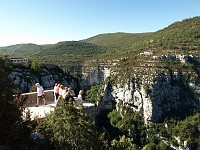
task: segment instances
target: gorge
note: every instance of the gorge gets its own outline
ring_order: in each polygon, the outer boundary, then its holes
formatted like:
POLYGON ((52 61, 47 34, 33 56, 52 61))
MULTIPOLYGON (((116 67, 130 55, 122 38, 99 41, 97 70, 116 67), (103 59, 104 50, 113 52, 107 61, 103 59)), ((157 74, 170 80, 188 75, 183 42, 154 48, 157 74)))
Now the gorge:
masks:
POLYGON ((31 63, 23 65, 13 65, 9 76, 15 86, 17 86, 24 92, 28 92, 32 90, 36 82, 40 82, 45 89, 52 89, 55 83, 62 83, 63 85, 72 87, 76 93, 82 88, 84 91, 84 99, 96 103, 97 107, 95 111, 95 124, 99 130, 104 132, 108 138, 110 143, 126 139, 132 139, 131 144, 139 149, 144 149, 148 146, 152 146, 158 149, 165 144, 166 149, 184 149, 188 148, 192 149, 196 149, 200 146, 199 139, 199 132, 200 126, 199 121, 200 99, 200 52, 200 17, 194 17, 168 26, 168 27, 153 33, 135 34, 117 33, 101 35, 80 41, 71 41, 61 42, 54 45, 46 45, 40 46, 32 44, 11 46, 0 48, 0 52, 12 55, 24 51, 24 46, 31 46, 28 52, 20 54, 31 59, 31 63), (34 60, 42 64, 37 67, 33 67, 34 60))

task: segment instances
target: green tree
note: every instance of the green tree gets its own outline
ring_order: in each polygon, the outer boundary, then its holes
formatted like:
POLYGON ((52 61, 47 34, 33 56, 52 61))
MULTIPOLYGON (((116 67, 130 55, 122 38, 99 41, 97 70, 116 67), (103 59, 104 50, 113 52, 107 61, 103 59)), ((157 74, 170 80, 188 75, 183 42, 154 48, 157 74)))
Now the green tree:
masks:
POLYGON ((34 60, 35 61, 32 61, 31 65, 31 69, 35 70, 33 71, 38 71, 40 67, 40 65, 38 61, 34 60))
POLYGON ((92 103, 94 103, 98 101, 99 101, 100 97, 100 92, 101 94, 102 88, 104 86, 100 85, 95 85, 97 86, 93 86, 90 88, 91 89, 86 91, 86 95, 85 99, 92 103))
POLYGON ((123 133, 123 134, 132 138, 133 138, 134 142, 141 146, 142 145, 145 143, 145 140, 142 139, 146 136, 144 123, 140 115, 136 112, 127 107, 123 107, 120 112, 116 110, 114 110, 108 114, 108 117, 110 120, 111 125, 120 129, 123 133))
MULTIPOLYGON (((0 149, 12 149, 10 150, 17 149, 25 149, 27 148, 30 141, 28 140, 29 138, 30 133, 28 129, 24 125, 24 123, 21 116, 22 114, 13 100, 14 100, 13 93, 14 95, 14 87, 8 77, 11 67, 11 66, 8 61, 2 58, 0 58, 0 79, 1 77, 0 84, 0 134, 0 149)), ((17 102, 17 101, 18 100, 14 101, 17 102)))
POLYGON ((122 117, 119 112, 120 111, 117 111, 116 109, 114 110, 108 114, 108 117, 110 120, 111 125, 115 127, 120 128, 120 127, 122 124, 121 120, 122 122, 122 117))
POLYGON ((40 124, 38 128, 38 132, 41 133, 42 136, 46 143, 50 145, 52 149, 64 150, 65 149, 75 149, 79 150, 90 149, 103 149, 103 143, 100 139, 100 137, 93 125, 87 121, 87 118, 84 112, 73 107, 72 104, 64 104, 60 106, 55 108, 55 111, 45 118, 45 119, 42 124, 40 124))
POLYGON ((161 140, 158 145, 155 147, 159 150, 169 150, 171 149, 174 150, 171 148, 163 142, 161 140))
POLYGON ((137 150, 139 149, 136 144, 133 144, 133 139, 126 137, 123 135, 122 137, 121 135, 119 141, 115 139, 111 142, 111 148, 109 149, 114 150, 137 150))
POLYGON ((158 150, 156 148, 156 144, 154 143, 150 143, 146 145, 145 144, 145 148, 144 146, 142 150, 158 150))

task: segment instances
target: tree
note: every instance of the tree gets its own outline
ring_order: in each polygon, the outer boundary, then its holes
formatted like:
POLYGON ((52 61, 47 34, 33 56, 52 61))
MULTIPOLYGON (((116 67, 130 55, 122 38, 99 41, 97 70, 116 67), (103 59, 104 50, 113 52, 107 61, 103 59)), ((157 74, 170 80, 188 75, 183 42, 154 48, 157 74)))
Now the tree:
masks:
POLYGON ((29 141, 29 130, 24 125, 24 123, 21 116, 22 114, 13 100, 15 98, 13 97, 14 91, 14 87, 8 77, 11 67, 8 61, 3 58, 0 58, 0 79, 1 77, 0 84, 0 134, 0 149, 25 149, 28 147, 29 141))
POLYGON ((87 90, 85 100, 86 98, 89 102, 93 103, 97 103, 95 102, 99 101, 100 97, 100 94, 102 90, 102 85, 95 85, 97 86, 92 86, 90 90, 87 90))
POLYGON ((50 114, 50 115, 46 117, 42 124, 40 124, 37 130, 42 136, 42 138, 46 143, 49 146, 53 149, 60 149, 58 150, 67 149, 78 149, 76 150, 82 149, 80 150, 89 149, 103 149, 103 143, 100 139, 99 135, 94 127, 94 125, 88 122, 86 116, 82 110, 79 110, 73 107, 72 104, 65 103, 65 104, 55 108, 54 112, 50 114))
POLYGON ((160 141, 158 145, 155 147, 159 150, 169 150, 173 148, 171 148, 162 141, 160 141))
POLYGON ((122 137, 121 135, 119 141, 115 139, 111 142, 111 150, 137 150, 139 149, 136 144, 133 144, 133 139, 126 137, 123 135, 122 137))
POLYGON ((122 107, 121 112, 114 110, 108 114, 108 118, 110 119, 110 124, 111 122, 112 126, 119 128, 125 136, 131 137, 137 145, 142 146, 146 141, 146 133, 144 123, 140 115, 136 112, 135 112, 129 108, 124 106, 125 107, 119 106, 122 107), (145 137, 145 140, 142 139, 145 137))
POLYGON ((40 63, 39 65, 38 61, 34 60, 33 62, 32 60, 31 69, 33 69, 34 71, 38 71, 40 67, 40 63))
POLYGON ((115 109, 113 111, 108 114, 108 117, 110 120, 111 125, 115 127, 120 128, 121 125, 122 127, 122 119, 123 119, 121 115, 120 116, 120 112, 115 109))
POLYGON ((146 145, 145 144, 145 148, 144 146, 142 150, 156 150, 156 144, 154 143, 150 143, 146 145))

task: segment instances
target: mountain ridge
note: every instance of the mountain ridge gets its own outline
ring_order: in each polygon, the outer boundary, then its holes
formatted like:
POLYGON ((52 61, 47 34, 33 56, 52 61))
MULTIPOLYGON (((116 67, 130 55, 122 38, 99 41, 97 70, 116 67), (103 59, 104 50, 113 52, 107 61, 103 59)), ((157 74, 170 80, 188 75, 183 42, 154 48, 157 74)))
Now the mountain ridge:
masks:
POLYGON ((46 45, 26 44, 24 45, 22 44, 5 47, 0 47, 0 53, 2 53, 13 56, 27 57, 31 59, 37 60, 40 62, 54 63, 58 65, 63 68, 67 67, 63 63, 69 63, 68 67, 69 66, 76 67, 75 65, 81 66, 84 61, 90 59, 105 59, 110 57, 117 58, 129 56, 136 57, 140 53, 147 50, 152 49, 157 49, 157 53, 162 53, 171 49, 179 51, 198 50, 200 49, 200 16, 182 20, 169 25, 168 27, 162 29, 155 32, 139 33, 125 33, 121 32, 100 34, 83 40, 77 41, 67 41, 59 42, 55 44, 46 45))

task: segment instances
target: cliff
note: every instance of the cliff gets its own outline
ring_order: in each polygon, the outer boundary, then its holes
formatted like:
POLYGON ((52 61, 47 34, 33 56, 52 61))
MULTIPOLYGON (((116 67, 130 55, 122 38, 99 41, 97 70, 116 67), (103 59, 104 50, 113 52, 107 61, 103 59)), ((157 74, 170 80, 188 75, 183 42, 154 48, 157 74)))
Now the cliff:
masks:
POLYGON ((123 72, 124 67, 119 66, 130 61, 130 58, 123 58, 123 61, 119 60, 114 62, 106 60, 105 62, 99 60, 98 67, 84 67, 87 68, 84 73, 85 77, 85 84, 89 84, 92 85, 105 83, 104 88, 104 92, 100 94, 103 95, 100 101, 99 105, 100 109, 105 109, 107 104, 111 102, 116 102, 116 107, 120 105, 128 106, 135 111, 139 112, 143 116, 146 123, 151 122, 159 122, 165 118, 163 117, 171 113, 173 114, 181 110, 185 109, 189 110, 191 108, 200 108, 199 93, 200 95, 199 65, 200 57, 194 52, 187 54, 181 53, 183 52, 178 53, 172 50, 168 51, 168 53, 159 53, 155 50, 151 50, 142 52, 137 55, 137 64, 130 66, 132 67, 130 72, 123 72))
POLYGON ((57 66, 58 65, 50 64, 42 64, 38 70, 34 70, 27 66, 21 65, 13 65, 11 73, 9 75, 10 79, 11 79, 13 84, 18 87, 23 91, 21 92, 29 92, 35 85, 35 83, 39 82, 43 87, 45 89, 53 89, 55 83, 62 83, 63 85, 74 88, 72 89, 79 88, 79 80, 76 78, 68 74, 65 74, 62 69, 57 66))

